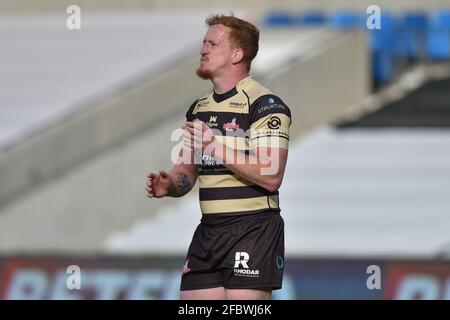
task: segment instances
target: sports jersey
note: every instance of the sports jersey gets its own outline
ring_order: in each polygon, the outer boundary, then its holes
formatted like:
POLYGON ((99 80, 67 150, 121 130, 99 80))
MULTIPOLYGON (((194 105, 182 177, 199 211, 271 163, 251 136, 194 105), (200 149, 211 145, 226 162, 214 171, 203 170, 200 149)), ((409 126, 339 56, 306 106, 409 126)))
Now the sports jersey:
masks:
MULTIPOLYGON (((202 120, 212 129, 218 130, 215 139, 228 147, 237 150, 241 150, 247 154, 259 147, 275 147, 288 149, 289 135, 289 127, 291 123, 291 112, 284 102, 269 89, 259 83, 250 76, 238 82, 235 88, 223 94, 212 92, 195 101, 186 113, 186 121, 202 120)), ((240 214, 264 212, 271 210, 279 211, 279 191, 271 192, 237 175, 208 155, 203 155, 199 168, 200 206, 203 214, 216 214, 233 213, 240 214)))

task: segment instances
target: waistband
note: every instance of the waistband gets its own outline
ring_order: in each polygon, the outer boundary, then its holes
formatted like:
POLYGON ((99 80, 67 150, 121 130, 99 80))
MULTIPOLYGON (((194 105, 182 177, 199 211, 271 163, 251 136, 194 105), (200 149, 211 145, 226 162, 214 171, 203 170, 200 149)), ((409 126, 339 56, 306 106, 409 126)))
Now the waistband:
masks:
POLYGON ((273 216, 280 215, 280 209, 265 209, 258 212, 247 213, 213 214, 203 214, 201 220, 202 225, 218 227, 227 226, 245 222, 251 219, 256 219, 273 216))

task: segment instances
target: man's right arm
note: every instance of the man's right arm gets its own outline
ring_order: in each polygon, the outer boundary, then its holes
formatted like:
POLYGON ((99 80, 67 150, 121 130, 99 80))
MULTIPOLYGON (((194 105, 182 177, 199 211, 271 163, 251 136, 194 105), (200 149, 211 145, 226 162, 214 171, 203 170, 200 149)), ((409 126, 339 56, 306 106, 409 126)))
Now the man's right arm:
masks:
POLYGON ((172 181, 172 185, 167 195, 167 196, 172 197, 179 197, 183 196, 189 192, 194 186, 198 176, 198 166, 194 164, 177 164, 170 170, 169 174, 172 181))
MULTIPOLYGON (((153 198, 153 197, 160 198, 165 196, 174 197, 180 197, 188 193, 194 186, 198 176, 198 166, 194 161, 194 156, 192 150, 183 148, 180 149, 179 158, 177 162, 172 169, 168 173, 161 171, 159 173, 150 173, 148 176, 147 184, 146 188, 148 197, 153 198), (183 154, 183 152, 189 152, 189 154, 183 154)), ((189 108, 186 114, 186 120, 191 121, 193 120, 193 111, 198 101, 197 99, 189 108)))
MULTIPOLYGON (((168 173, 164 171, 159 171, 159 173, 150 173, 148 176, 146 187, 148 197, 153 198, 159 198, 167 196, 172 197, 181 197, 188 193, 194 186, 198 176, 198 165, 191 162, 178 161, 168 173)), ((180 150, 180 157, 182 157, 183 150, 180 150)))

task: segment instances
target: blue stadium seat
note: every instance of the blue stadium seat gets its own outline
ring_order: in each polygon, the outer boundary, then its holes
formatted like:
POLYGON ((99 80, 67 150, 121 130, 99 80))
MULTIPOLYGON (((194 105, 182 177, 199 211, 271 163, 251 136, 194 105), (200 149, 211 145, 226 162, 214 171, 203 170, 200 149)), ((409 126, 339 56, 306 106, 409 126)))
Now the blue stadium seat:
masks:
POLYGON ((369 30, 369 41, 370 49, 374 51, 390 51, 393 53, 395 50, 397 25, 394 16, 388 12, 382 11, 380 19, 380 29, 369 30))
POLYGON ((296 24, 302 26, 313 26, 322 25, 326 23, 326 17, 323 12, 319 11, 305 11, 297 16, 296 19, 296 24))
POLYGON ((405 12, 403 15, 402 22, 404 26, 410 29, 415 30, 425 31, 428 27, 428 18, 426 13, 421 11, 408 11, 410 12, 405 12))
POLYGON ((396 38, 397 24, 394 16, 388 12, 382 10, 380 20, 380 29, 368 30, 369 46, 372 56, 372 70, 373 80, 376 85, 384 84, 390 81, 393 75, 395 56, 397 45, 396 38))
POLYGON ((286 27, 293 26, 295 21, 294 17, 290 12, 280 11, 272 11, 274 12, 269 12, 266 16, 264 20, 263 25, 267 27, 286 27))
POLYGON ((434 13, 431 20, 431 23, 427 37, 427 49, 428 57, 432 60, 450 60, 450 10, 439 10, 434 13))
POLYGON ((425 57, 425 38, 428 26, 428 18, 425 12, 417 11, 412 11, 410 12, 405 12, 401 18, 397 40, 398 40, 399 49, 397 52, 400 57, 413 61, 425 57))
POLYGON ((376 85, 384 84, 389 82, 392 78, 394 68, 393 63, 394 65, 394 60, 392 55, 388 52, 372 52, 372 66, 373 80, 376 85))
POLYGON ((337 10, 332 13, 329 20, 330 26, 336 29, 340 30, 344 30, 360 28, 364 25, 363 23, 364 19, 357 11, 351 10, 337 10))
POLYGON ((450 30, 450 9, 443 9, 435 12, 432 19, 432 27, 434 28, 441 29, 450 30))
POLYGON ((450 32, 443 30, 434 30, 429 32, 427 40, 427 50, 429 58, 433 60, 450 60, 450 32))

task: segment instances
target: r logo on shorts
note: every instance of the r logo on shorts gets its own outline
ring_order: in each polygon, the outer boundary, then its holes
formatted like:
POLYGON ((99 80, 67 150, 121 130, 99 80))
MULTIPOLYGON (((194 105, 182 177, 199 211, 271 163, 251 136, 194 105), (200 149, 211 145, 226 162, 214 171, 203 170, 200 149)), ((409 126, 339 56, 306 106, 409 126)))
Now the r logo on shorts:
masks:
POLYGON ((248 268, 247 262, 249 261, 249 254, 246 252, 236 252, 235 257, 235 263, 234 268, 239 268, 239 265, 242 265, 243 268, 248 268))

